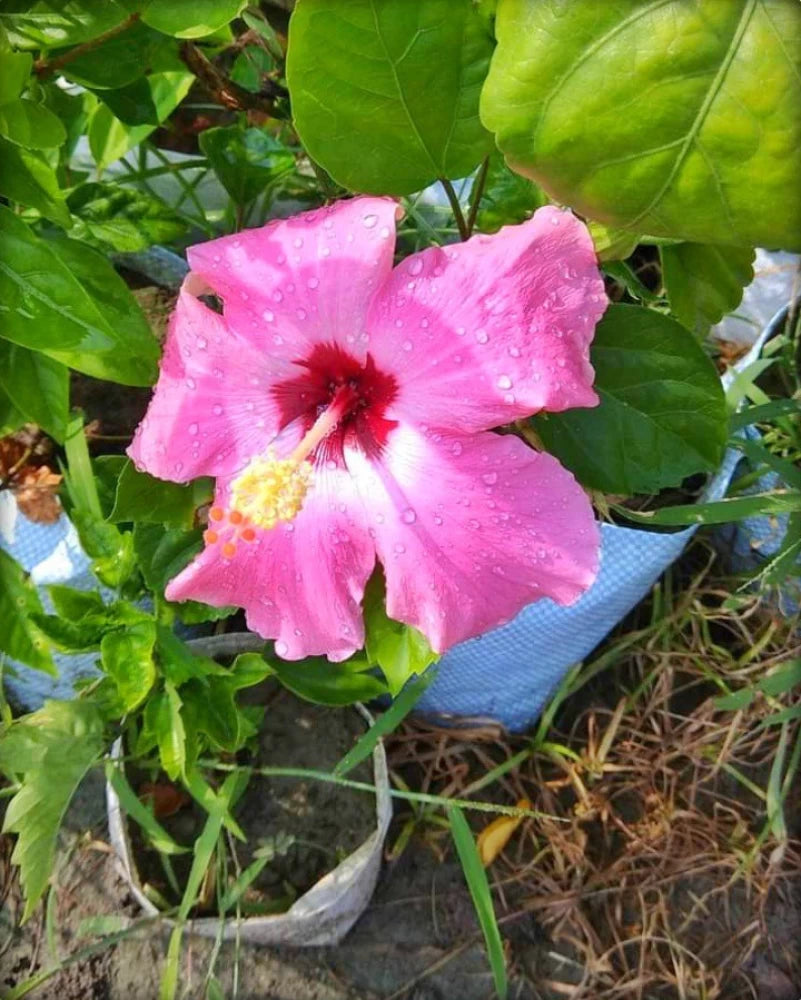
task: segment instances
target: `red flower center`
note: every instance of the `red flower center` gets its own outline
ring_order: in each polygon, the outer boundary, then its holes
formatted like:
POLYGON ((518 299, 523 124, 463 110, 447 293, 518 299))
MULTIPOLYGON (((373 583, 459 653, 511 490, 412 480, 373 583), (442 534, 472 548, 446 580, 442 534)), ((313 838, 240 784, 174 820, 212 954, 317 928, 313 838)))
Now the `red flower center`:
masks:
POLYGON ((295 377, 276 384, 271 389, 280 407, 283 428, 296 419, 301 419, 304 433, 310 429, 318 419, 335 401, 343 413, 337 425, 316 448, 313 455, 315 461, 339 458, 344 446, 358 447, 370 455, 380 451, 396 422, 385 417, 386 410, 397 394, 397 384, 394 377, 376 369, 372 358, 368 353, 364 365, 337 345, 323 344, 315 346, 307 358, 295 362, 303 371, 295 377))

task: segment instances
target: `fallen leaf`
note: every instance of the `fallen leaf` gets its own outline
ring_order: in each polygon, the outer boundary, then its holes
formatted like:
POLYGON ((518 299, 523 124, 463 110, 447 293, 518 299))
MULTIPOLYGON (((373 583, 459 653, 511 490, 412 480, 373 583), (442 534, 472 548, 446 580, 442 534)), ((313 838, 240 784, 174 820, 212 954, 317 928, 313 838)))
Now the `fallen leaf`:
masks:
POLYGON ((159 819, 173 815, 190 802, 190 797, 177 786, 163 782, 159 783, 144 782, 139 788, 138 795, 141 802, 152 804, 154 816, 159 819))
MULTIPOLYGON (((479 834, 477 838, 477 847, 482 863, 486 867, 490 865, 504 849, 515 831, 525 817, 521 816, 500 816, 488 824, 479 834)), ((531 809, 531 803, 526 799, 522 799, 515 804, 517 809, 531 809)))

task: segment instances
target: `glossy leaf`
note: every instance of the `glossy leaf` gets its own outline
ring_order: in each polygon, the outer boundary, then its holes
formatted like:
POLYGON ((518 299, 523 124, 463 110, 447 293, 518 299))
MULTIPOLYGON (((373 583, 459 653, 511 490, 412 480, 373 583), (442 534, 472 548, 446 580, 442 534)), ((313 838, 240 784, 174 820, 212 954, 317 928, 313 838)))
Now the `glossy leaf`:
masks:
POLYGON ((741 302, 744 288, 753 278, 754 251, 749 248, 718 246, 693 243, 682 243, 661 248, 663 282, 673 315, 684 325, 699 337, 705 337, 711 325, 716 324, 727 314, 734 311, 741 302))
POLYGON ((31 54, 14 52, 4 49, 0 42, 0 105, 4 105, 18 98, 27 84, 33 63, 33 58, 31 54))
POLYGON ((0 339, 0 370, 3 374, 3 391, 27 421, 37 424, 58 442, 63 442, 65 438, 69 408, 69 376, 67 368, 61 363, 43 354, 0 339))
POLYGON ((727 415, 723 391, 715 368, 693 336, 677 322, 653 310, 627 305, 612 305, 597 328, 591 351, 600 406, 588 409, 576 409, 534 418, 532 423, 548 449, 570 469, 584 486, 614 494, 654 493, 664 487, 679 485, 686 476, 715 469, 719 465, 727 435, 727 415))
POLYGON ((705 503, 677 505, 647 512, 615 507, 618 512, 633 522, 645 525, 677 527, 706 524, 722 524, 767 515, 801 513, 801 491, 786 490, 736 497, 705 503))
POLYGON ((31 4, 21 4, 22 10, 18 12, 0 11, 0 26, 6 30, 10 42, 15 48, 38 49, 56 48, 76 45, 95 37, 122 23, 129 15, 126 4, 117 0, 45 0, 38 0, 31 4))
POLYGON ((55 172, 40 152, 23 148, 0 135, 0 195, 22 206, 34 209, 46 218, 64 227, 70 226, 70 215, 59 187, 55 172))
POLYGON ((5 305, 2 336, 21 346, 41 351, 54 359, 93 376, 133 385, 146 385, 155 380, 158 345, 132 295, 106 259, 88 247, 71 240, 46 241, 36 236, 26 224, 7 209, 0 206, 0 297, 5 305))
POLYGON ((36 589, 21 566, 0 548, 0 647, 0 653, 29 666, 56 676, 57 672, 45 641, 30 617, 43 611, 36 589))
POLYGON ((144 250, 155 244, 170 244, 184 234, 186 225, 165 202, 150 193, 114 184, 87 183, 75 189, 68 197, 67 204, 77 220, 74 231, 82 240, 120 252, 135 252, 144 250))
POLYGON ((105 748, 102 719, 96 706, 87 701, 49 701, 38 711, 15 722, 0 736, 0 768, 6 772, 21 775, 22 786, 9 802, 2 832, 18 834, 11 860, 20 867, 20 878, 25 895, 24 921, 29 918, 46 888, 53 868, 58 832, 66 809, 78 785, 90 767, 99 759, 105 748))
POLYGON ((492 50, 492 39, 472 0, 299 0, 290 23, 287 75, 296 127, 309 153, 342 185, 357 191, 381 194, 405 194, 423 188, 438 177, 459 178, 469 174, 491 147, 491 138, 478 120, 478 99, 492 50))
POLYGON ((199 145, 223 186, 237 204, 246 204, 260 195, 276 179, 294 168, 294 156, 284 145, 263 129, 254 127, 244 128, 233 126, 207 129, 199 136, 199 145))
POLYGON ((163 33, 182 38, 193 38, 202 37, 213 33, 233 20, 246 4, 246 0, 170 0, 166 3, 161 0, 150 0, 144 7, 142 16, 145 23, 163 33))
POLYGON ((156 634, 155 622, 151 619, 131 625, 122 630, 108 633, 101 639, 101 660, 103 669, 115 682, 120 699, 126 712, 136 709, 147 696, 156 679, 156 671, 153 656, 156 634))
POLYGON ((513 169, 535 179, 555 198, 591 218, 636 232, 697 242, 801 249, 801 58, 801 5, 783 0, 642 0, 573 0, 569 3, 533 3, 529 0, 499 0, 496 21, 497 47, 481 101, 481 115, 513 169))
POLYGON ((226 683, 226 679, 222 677, 210 676, 204 682, 190 681, 181 688, 181 698, 186 703, 192 702, 194 710, 192 714, 194 724, 198 730, 206 735, 217 749, 235 753, 240 747, 240 729, 238 713, 234 700, 233 691, 226 683))
POLYGON ((377 678, 361 670, 355 671, 346 663, 333 663, 322 657, 311 657, 299 662, 281 660, 276 657, 269 661, 275 675, 282 684, 299 697, 314 703, 335 706, 346 706, 362 701, 369 701, 387 693, 387 686, 377 678))
POLYGON ((376 576, 368 585, 364 598, 365 642, 365 652, 370 663, 378 665, 385 675, 391 693, 396 696, 412 676, 423 673, 439 657, 432 650, 425 636, 417 628, 389 619, 385 609, 385 591, 382 577, 376 576))
POLYGON ((170 45, 169 41, 160 33, 138 20, 121 33, 117 34, 70 60, 64 67, 64 74, 70 79, 86 87, 99 90, 122 88, 142 78, 143 74, 151 71, 157 51, 170 45))
POLYGON ((66 140, 66 130, 57 116, 44 106, 27 99, 22 99, 0 106, 0 133, 13 142, 29 149, 50 149, 58 146, 66 140))
MULTIPOLYGON (((89 126, 88 137, 91 152, 99 169, 103 169, 122 157, 131 149, 149 136, 155 130, 156 124, 126 125, 115 117, 109 107, 101 103, 94 113, 89 126)), ((184 98, 195 79, 192 74, 184 71, 168 71, 153 74, 147 78, 158 122, 163 122, 184 98)))
POLYGON ((213 480, 202 478, 185 485, 172 483, 152 477, 146 473, 137 471, 130 460, 123 469, 118 481, 114 506, 108 519, 115 522, 137 521, 163 524, 175 527, 192 528, 198 507, 210 502, 213 495, 213 480))

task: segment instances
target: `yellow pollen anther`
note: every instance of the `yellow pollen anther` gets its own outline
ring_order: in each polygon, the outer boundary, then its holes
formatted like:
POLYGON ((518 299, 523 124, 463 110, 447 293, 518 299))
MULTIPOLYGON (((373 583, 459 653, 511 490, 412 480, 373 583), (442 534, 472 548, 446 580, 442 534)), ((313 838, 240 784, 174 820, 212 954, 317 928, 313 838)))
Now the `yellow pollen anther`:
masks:
POLYGON ((231 485, 231 509, 228 519, 235 523, 233 515, 239 515, 239 520, 246 518, 248 522, 264 529, 271 529, 280 521, 290 521, 297 515, 301 508, 312 479, 312 468, 308 461, 289 459, 278 459, 270 451, 266 456, 254 458, 231 485))
MULTIPOLYGON (((331 402, 287 458, 279 459, 271 448, 266 455, 253 458, 231 485, 231 498, 228 519, 231 524, 238 525, 245 521, 263 529, 271 529, 280 521, 291 521, 299 513, 313 479, 313 465, 306 460, 325 437, 333 431, 353 403, 353 389, 342 386, 335 394, 331 402)), ((250 540, 243 531, 242 540, 250 540)), ((215 513, 214 507, 209 515, 213 518, 215 513)))

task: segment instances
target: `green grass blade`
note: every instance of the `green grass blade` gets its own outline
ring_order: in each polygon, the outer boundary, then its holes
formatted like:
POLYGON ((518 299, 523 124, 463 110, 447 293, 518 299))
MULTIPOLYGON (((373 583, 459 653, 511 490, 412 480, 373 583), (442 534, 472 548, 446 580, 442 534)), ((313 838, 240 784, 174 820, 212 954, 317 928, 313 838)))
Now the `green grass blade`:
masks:
POLYGON ((129 784, 121 768, 110 760, 106 766, 106 776, 117 796, 124 812, 138 824, 146 834, 152 844, 162 855, 175 855, 188 852, 188 848, 180 846, 157 821, 151 811, 143 804, 129 784))
POLYGON ((414 707, 435 676, 435 668, 430 668, 426 673, 415 678, 406 685, 387 711, 381 715, 345 756, 335 766, 333 773, 339 776, 344 776, 354 769, 360 763, 371 755, 378 741, 385 735, 395 730, 400 723, 414 707))
POLYGON ((508 993, 508 982, 502 941, 495 915, 489 883, 470 828, 461 810, 450 806, 447 810, 453 838, 481 928, 485 939, 488 957, 493 977, 498 1000, 506 1000, 508 993))

